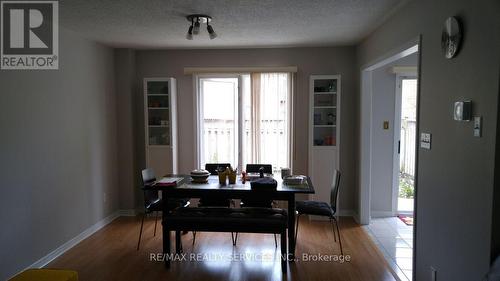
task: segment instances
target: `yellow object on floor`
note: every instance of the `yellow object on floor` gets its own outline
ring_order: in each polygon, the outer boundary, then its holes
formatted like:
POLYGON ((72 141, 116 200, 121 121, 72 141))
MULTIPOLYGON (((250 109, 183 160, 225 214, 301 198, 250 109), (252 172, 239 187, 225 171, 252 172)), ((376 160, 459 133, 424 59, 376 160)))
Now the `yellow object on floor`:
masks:
POLYGON ((78 281, 78 273, 75 271, 67 270, 45 269, 29 269, 22 272, 8 281, 78 281))

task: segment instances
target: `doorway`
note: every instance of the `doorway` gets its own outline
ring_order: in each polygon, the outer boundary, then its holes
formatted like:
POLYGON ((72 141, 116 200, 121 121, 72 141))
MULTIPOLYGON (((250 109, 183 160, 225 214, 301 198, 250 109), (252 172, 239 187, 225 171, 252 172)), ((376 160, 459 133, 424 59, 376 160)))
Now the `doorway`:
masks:
POLYGON ((397 278, 404 281, 413 279, 414 250, 415 246, 414 235, 416 227, 412 219, 416 202, 415 191, 419 189, 414 179, 418 174, 416 147, 418 131, 417 117, 418 107, 418 83, 419 51, 420 37, 413 42, 407 44, 396 51, 363 68, 361 72, 361 116, 360 139, 360 182, 358 219, 366 231, 385 258, 397 278), (402 218, 411 218, 406 221, 402 218))
POLYGON ((415 182, 415 163, 416 141, 417 117, 417 88, 418 84, 417 75, 413 74, 398 74, 396 77, 396 83, 394 135, 394 140, 393 189, 393 201, 396 205, 394 208, 396 214, 409 223, 412 223, 414 208, 415 182))

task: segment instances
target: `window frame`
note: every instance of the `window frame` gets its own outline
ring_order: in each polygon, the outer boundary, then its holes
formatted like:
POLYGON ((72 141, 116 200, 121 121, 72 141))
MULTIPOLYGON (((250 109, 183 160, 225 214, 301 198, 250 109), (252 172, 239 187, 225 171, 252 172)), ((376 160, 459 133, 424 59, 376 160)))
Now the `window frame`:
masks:
MULTIPOLYGON (((250 75, 253 73, 247 72, 243 73, 213 73, 193 74, 193 86, 194 100, 193 98, 195 112, 194 123, 194 131, 195 145, 194 162, 197 167, 201 169, 205 169, 201 165, 204 151, 202 141, 203 139, 201 129, 202 131, 203 117, 203 108, 202 104, 203 100, 200 84, 200 79, 207 78, 237 78, 238 80, 237 93, 238 97, 238 114, 237 119, 238 124, 237 163, 239 172, 243 170, 242 164, 243 154, 243 137, 244 119, 243 113, 244 101, 242 97, 242 75, 250 75)), ((293 164, 295 157, 294 134, 294 121, 293 114, 294 104, 295 76, 295 72, 261 72, 264 73, 286 73, 288 76, 288 115, 288 145, 287 149, 288 157, 288 168, 293 169, 293 164)))

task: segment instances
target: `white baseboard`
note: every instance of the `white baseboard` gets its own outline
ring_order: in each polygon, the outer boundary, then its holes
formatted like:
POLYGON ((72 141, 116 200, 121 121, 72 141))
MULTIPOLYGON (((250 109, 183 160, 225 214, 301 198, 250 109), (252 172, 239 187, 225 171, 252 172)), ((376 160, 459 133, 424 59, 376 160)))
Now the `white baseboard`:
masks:
POLYGON ((34 263, 26 268, 24 269, 35 268, 40 268, 45 266, 52 261, 82 241, 102 228, 107 225, 120 216, 120 211, 118 211, 99 221, 85 230, 81 233, 75 237, 66 242, 51 252, 34 263))
POLYGON ((389 217, 393 217, 394 215, 395 214, 391 211, 371 211, 371 217, 374 218, 389 217))

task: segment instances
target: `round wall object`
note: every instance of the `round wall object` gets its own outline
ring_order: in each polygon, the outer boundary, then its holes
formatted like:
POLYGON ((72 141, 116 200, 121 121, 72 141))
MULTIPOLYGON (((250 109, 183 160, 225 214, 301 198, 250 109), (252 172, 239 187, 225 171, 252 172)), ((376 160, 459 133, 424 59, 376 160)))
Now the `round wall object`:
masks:
POLYGON ((450 59, 456 56, 460 47, 462 38, 462 29, 459 21, 454 17, 449 17, 445 22, 442 32, 441 41, 441 46, 443 53, 446 58, 450 59))

